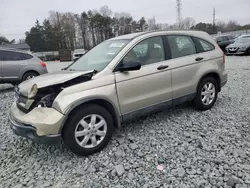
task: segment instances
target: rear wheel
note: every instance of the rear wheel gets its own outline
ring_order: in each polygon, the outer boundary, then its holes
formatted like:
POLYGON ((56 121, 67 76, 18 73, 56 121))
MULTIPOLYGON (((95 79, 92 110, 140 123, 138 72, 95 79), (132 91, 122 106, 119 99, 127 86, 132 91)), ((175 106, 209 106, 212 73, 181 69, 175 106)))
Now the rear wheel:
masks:
POLYGON ((28 72, 26 73, 25 73, 22 79, 22 81, 25 81, 33 78, 39 75, 38 73, 34 72, 28 72))
POLYGON ((63 129, 62 137, 65 143, 70 150, 74 153, 81 156, 86 156, 101 151, 108 143, 111 138, 114 129, 114 125, 112 117, 106 109, 101 106, 93 104, 90 104, 78 109, 75 113, 71 115, 64 128, 63 129))
POLYGON ((205 77, 200 83, 198 87, 197 93, 195 98, 193 102, 196 108, 203 111, 208 110, 213 107, 217 99, 218 93, 218 85, 216 81, 213 77, 205 77))

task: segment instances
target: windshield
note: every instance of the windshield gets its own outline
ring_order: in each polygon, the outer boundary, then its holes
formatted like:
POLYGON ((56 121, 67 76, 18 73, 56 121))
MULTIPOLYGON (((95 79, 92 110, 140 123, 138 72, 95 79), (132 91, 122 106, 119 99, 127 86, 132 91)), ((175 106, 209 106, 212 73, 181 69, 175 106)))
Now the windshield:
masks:
POLYGON ((250 43, 250 38, 241 38, 239 39, 238 39, 234 42, 237 43, 250 43))
POLYGON ((84 55, 78 60, 69 67, 68 66, 68 70, 95 70, 99 72, 100 71, 104 69, 113 59, 125 46, 130 40, 109 40, 101 43, 84 55))

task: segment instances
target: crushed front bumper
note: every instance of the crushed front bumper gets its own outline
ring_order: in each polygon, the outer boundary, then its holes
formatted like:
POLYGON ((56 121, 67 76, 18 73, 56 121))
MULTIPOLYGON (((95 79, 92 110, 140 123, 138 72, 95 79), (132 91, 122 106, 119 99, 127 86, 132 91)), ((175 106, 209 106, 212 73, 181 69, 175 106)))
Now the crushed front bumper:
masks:
POLYGON ((11 108, 9 114, 9 116, 10 126, 14 133, 18 135, 29 139, 35 142, 40 143, 55 143, 60 141, 61 139, 60 128, 61 130, 61 125, 64 119, 64 115, 61 114, 55 110, 51 108, 39 108, 41 109, 36 108, 30 112, 26 114, 21 111, 17 108, 16 104, 14 103, 11 108))

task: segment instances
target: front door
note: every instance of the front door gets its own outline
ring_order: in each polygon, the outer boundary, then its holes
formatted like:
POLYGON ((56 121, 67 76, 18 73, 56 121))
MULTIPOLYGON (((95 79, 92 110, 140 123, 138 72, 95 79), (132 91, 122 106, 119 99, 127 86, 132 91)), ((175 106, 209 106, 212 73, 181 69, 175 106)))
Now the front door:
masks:
POLYGON ((126 62, 138 62, 142 65, 141 69, 136 71, 122 72, 116 72, 115 75, 118 95, 118 99, 120 104, 120 109, 124 119, 128 119, 132 118, 137 115, 144 114, 151 111, 155 110, 162 105, 172 105, 172 99, 171 76, 171 69, 170 64, 166 61, 163 42, 162 37, 158 36, 160 37, 155 37, 146 39, 136 45, 124 58, 121 63, 126 64, 126 62))

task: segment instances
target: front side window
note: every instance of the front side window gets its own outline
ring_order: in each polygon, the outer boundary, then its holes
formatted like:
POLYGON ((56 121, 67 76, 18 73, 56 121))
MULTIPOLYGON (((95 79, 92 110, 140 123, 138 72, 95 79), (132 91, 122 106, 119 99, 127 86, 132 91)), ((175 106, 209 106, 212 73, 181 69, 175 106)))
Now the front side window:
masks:
POLYGON ((19 61, 24 59, 23 54, 21 53, 9 51, 3 51, 5 50, 1 51, 0 52, 0 59, 3 61, 19 61))
POLYGON ((172 57, 172 58, 176 58, 185 56, 195 54, 196 52, 195 44, 191 38, 192 37, 186 36, 178 36, 170 35, 172 36, 167 36, 171 51, 172 57))
POLYGON ((107 40, 98 45, 84 55, 74 63, 70 66, 69 65, 68 70, 74 71, 91 70, 95 70, 99 72, 100 71, 104 69, 116 56, 127 44, 130 40, 107 40))
POLYGON ((164 61, 165 60, 165 56, 163 42, 161 37, 151 37, 153 38, 146 39, 143 41, 139 43, 125 56, 123 60, 123 64, 125 64, 129 62, 139 62, 142 66, 145 65, 152 64, 158 62, 164 61))

